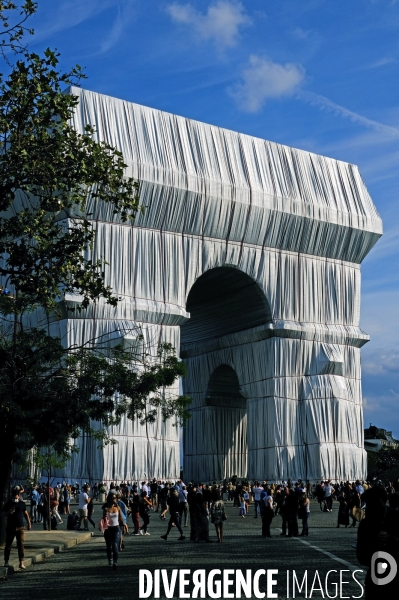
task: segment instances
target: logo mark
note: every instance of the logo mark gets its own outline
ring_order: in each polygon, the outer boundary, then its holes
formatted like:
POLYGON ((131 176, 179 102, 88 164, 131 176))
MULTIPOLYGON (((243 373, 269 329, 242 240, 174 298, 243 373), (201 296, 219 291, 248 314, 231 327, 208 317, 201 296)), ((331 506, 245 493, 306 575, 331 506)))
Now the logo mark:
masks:
POLYGON ((397 564, 395 559, 388 552, 378 551, 372 555, 371 562, 371 579, 374 584, 382 586, 391 583, 396 576, 397 572, 397 564))

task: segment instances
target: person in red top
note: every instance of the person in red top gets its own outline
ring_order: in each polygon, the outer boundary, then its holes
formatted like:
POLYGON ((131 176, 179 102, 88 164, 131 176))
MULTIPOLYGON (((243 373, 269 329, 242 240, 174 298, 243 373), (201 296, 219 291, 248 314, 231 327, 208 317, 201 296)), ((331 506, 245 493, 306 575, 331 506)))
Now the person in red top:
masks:
POLYGON ((25 503, 20 498, 20 494, 21 488, 17 486, 12 490, 12 498, 4 504, 3 511, 7 516, 6 539, 4 554, 5 567, 9 567, 9 560, 13 541, 16 537, 19 560, 19 565, 21 569, 25 569, 24 562, 24 539, 25 531, 23 519, 25 518, 29 531, 31 528, 31 524, 28 512, 27 512, 25 503))

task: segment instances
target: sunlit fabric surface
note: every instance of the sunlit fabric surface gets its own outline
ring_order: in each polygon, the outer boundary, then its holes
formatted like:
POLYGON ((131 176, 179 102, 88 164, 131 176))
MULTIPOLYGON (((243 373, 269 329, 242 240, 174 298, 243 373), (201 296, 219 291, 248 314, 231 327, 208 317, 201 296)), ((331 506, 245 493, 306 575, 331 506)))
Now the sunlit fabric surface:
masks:
MULTIPOLYGON (((271 481, 292 478, 353 479, 366 476, 366 458, 363 443, 360 349, 369 337, 359 329, 360 287, 360 264, 382 233, 382 223, 356 166, 73 87, 70 92, 80 97, 72 125, 81 133, 88 122, 96 128, 95 138, 110 143, 123 153, 128 174, 140 180, 140 200, 145 209, 131 224, 122 224, 107 206, 87 200, 97 234, 93 255, 107 260, 107 282, 121 299, 116 309, 99 302, 78 316, 67 311, 74 303, 73 297, 65 299, 66 318, 50 325, 70 342, 105 335, 132 345, 138 327, 153 348, 159 340, 170 341, 188 364, 188 375, 183 382, 184 392, 192 396, 192 417, 184 432, 184 478, 208 481, 237 474, 271 481)), ((81 451, 64 474, 70 478, 113 479, 176 478, 180 467, 178 428, 160 422, 147 427, 125 421, 113 434, 119 444, 98 452, 89 438, 82 440, 81 451)))

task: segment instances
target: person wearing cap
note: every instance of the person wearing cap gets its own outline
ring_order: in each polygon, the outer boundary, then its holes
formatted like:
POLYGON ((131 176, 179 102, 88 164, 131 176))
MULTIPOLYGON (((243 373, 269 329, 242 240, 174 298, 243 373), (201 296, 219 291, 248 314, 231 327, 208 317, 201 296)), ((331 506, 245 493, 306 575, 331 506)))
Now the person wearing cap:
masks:
POLYGON ((20 569, 25 569, 24 562, 24 541, 25 531, 23 519, 25 518, 27 525, 29 531, 31 528, 31 524, 29 515, 26 509, 25 503, 21 500, 20 496, 21 488, 17 485, 12 492, 12 498, 4 504, 3 511, 7 516, 6 539, 4 554, 5 567, 9 567, 9 560, 13 541, 16 537, 20 569))

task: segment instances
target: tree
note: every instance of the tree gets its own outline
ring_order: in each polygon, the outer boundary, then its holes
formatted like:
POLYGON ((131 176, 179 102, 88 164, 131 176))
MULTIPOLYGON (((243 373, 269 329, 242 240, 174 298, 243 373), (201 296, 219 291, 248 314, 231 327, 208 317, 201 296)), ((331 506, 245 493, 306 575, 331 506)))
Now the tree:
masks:
MULTIPOLYGON (((82 300, 76 310, 83 310, 101 297, 114 306, 118 301, 105 282, 106 264, 89 256, 96 235, 85 207, 88 197, 110 205, 123 221, 131 220, 139 209, 138 182, 124 175, 126 167, 121 153, 107 144, 94 141, 92 128, 87 126, 83 134, 76 132, 69 123, 79 98, 63 92, 65 86, 79 83, 83 75, 79 65, 66 74, 58 71, 58 55, 47 48, 43 56, 29 52, 23 44, 26 18, 36 10, 36 3, 25 2, 17 25, 10 26, 4 12, 18 11, 13 2, 0 2, 0 20, 7 29, 9 39, 0 43, 4 57, 6 46, 17 53, 16 62, 8 67, 8 74, 0 78, 0 218, 0 311, 0 436, 1 443, 0 494, 4 496, 13 461, 32 447, 52 446, 60 455, 68 449, 71 437, 75 439, 81 429, 92 432, 91 419, 106 425, 118 423, 123 413, 130 418, 151 421, 160 411, 164 419, 175 416, 181 421, 188 417, 188 398, 171 396, 163 391, 184 373, 184 366, 175 355, 173 347, 162 345, 152 357, 150 352, 142 360, 120 347, 110 349, 100 340, 92 340, 79 347, 66 348, 43 328, 28 326, 30 314, 57 315, 66 293, 77 293, 82 300), (63 414, 62 422, 57 418, 58 412, 63 414)), ((95 434, 106 441, 105 427, 95 434)))
POLYGON ((68 453, 60 455, 58 455, 54 448, 49 446, 39 448, 34 447, 30 453, 30 457, 36 472, 47 474, 47 496, 48 500, 47 505, 47 517, 49 530, 51 530, 51 514, 50 489, 51 477, 55 470, 62 468, 66 465, 69 457, 68 453))

